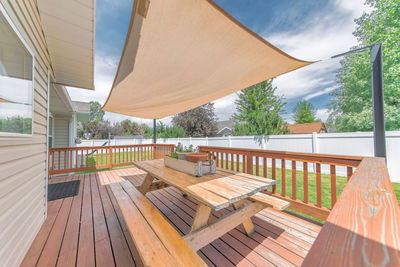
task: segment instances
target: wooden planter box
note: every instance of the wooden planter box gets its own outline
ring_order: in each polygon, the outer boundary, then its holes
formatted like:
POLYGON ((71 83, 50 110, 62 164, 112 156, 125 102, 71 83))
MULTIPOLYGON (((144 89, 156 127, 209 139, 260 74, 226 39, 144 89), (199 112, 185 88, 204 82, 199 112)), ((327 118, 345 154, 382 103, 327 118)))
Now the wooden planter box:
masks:
POLYGON ((216 165, 214 160, 202 162, 199 162, 195 163, 184 160, 176 159, 169 156, 164 156, 164 165, 167 167, 198 177, 216 172, 216 165))

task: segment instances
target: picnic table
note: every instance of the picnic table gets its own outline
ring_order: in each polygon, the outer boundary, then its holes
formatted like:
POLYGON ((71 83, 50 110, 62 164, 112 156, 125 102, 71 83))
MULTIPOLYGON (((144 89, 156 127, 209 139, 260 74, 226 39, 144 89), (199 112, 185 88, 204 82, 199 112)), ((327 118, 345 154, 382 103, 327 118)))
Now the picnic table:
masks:
POLYGON ((248 236, 254 231, 254 227, 251 217, 267 207, 273 207, 281 210, 288 207, 290 203, 260 192, 266 190, 275 184, 275 180, 242 173, 237 173, 225 170, 218 169, 216 173, 207 175, 200 177, 195 177, 187 174, 164 166, 163 159, 133 162, 135 166, 147 173, 144 180, 138 189, 142 194, 168 186, 173 186, 199 202, 190 232, 183 238, 193 250, 197 250, 217 239, 242 223, 248 236), (231 204, 234 209, 214 222, 210 219, 212 211, 219 211, 230 206, 231 204))

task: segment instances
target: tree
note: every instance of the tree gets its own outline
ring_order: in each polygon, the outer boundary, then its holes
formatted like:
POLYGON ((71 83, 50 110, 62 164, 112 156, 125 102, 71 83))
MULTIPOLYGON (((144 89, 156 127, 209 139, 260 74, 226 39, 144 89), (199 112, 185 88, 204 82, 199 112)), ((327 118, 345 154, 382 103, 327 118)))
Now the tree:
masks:
POLYGON ((163 124, 165 123, 159 122, 157 126, 157 137, 160 138, 172 138, 183 137, 185 136, 185 132, 183 128, 179 126, 174 126, 176 125, 170 126, 163 124))
POLYGON ((172 122, 174 126, 178 126, 183 128, 186 136, 197 137, 210 136, 214 135, 217 129, 216 122, 216 117, 213 103, 209 103, 188 111, 186 111, 176 115, 172 118, 172 122))
POLYGON ((82 138, 84 134, 85 133, 89 133, 91 134, 91 138, 96 139, 108 139, 108 134, 115 135, 119 135, 121 134, 120 129, 120 124, 118 123, 112 123, 109 121, 91 121, 83 123, 82 124, 82 128, 78 129, 78 136, 82 138))
POLYGON ((120 125, 120 129, 121 135, 131 136, 132 135, 139 135, 144 136, 145 130, 142 126, 135 122, 128 120, 130 119, 126 119, 122 121, 120 125))
POLYGON ((99 102, 95 101, 91 101, 90 104, 90 112, 89 121, 102 121, 104 116, 104 111, 101 110, 101 105, 99 102))
POLYGON ((319 121, 315 118, 316 112, 315 108, 312 103, 305 101, 307 100, 301 100, 296 106, 293 111, 293 117, 294 121, 298 124, 307 123, 311 123, 317 121, 319 121))
MULTIPOLYGON (((400 0, 367 0, 366 3, 372 7, 371 13, 365 13, 359 18, 355 20, 357 25, 356 31, 353 33, 357 38, 360 47, 381 42, 383 50, 383 66, 385 113, 386 130, 393 130, 400 129, 400 18, 400 0)), ((369 131, 373 130, 373 119, 371 81, 370 52, 348 55, 341 62, 341 69, 338 71, 337 76, 340 87, 332 93, 333 99, 330 104, 331 112, 328 120, 328 124, 340 131, 344 132, 349 131, 369 131)))
POLYGON ((286 124, 281 117, 282 109, 285 103, 283 101, 283 96, 279 96, 275 94, 276 88, 272 84, 273 80, 271 79, 249 87, 243 90, 238 94, 238 98, 235 102, 236 106, 236 112, 232 117, 235 123, 234 126, 234 135, 267 135, 282 134, 287 132, 286 124))

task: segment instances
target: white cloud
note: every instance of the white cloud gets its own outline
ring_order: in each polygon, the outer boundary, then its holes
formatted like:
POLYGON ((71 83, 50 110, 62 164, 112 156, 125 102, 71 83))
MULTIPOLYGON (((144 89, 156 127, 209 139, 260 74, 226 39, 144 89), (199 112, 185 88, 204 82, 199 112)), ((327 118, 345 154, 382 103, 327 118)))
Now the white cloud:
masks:
MULTIPOLYGON (((361 16, 364 11, 368 11, 370 8, 363 5, 364 0, 336 0, 334 7, 326 12, 310 18, 303 25, 305 30, 285 32, 280 32, 272 34, 264 33, 265 38, 273 44, 293 56, 299 58, 312 61, 329 58, 331 56, 347 51, 357 44, 357 40, 352 34, 356 28, 354 19, 361 16)), ((314 93, 322 87, 331 86, 335 81, 334 71, 340 66, 339 62, 340 58, 338 59, 328 60, 319 62, 293 72, 282 75, 276 79, 276 83, 279 93, 283 94, 289 99, 314 93)))
POLYGON ((222 121, 229 120, 232 116, 235 111, 235 105, 234 103, 237 98, 237 93, 233 93, 215 101, 214 102, 215 112, 217 116, 219 121, 222 121))
POLYGON ((324 122, 326 122, 327 118, 328 120, 329 114, 329 109, 318 109, 316 113, 316 117, 320 119, 324 122))
POLYGON ((331 86, 333 87, 328 87, 322 90, 318 91, 314 93, 312 93, 304 97, 303 99, 307 101, 313 98, 317 97, 321 95, 327 94, 338 88, 338 86, 331 86))

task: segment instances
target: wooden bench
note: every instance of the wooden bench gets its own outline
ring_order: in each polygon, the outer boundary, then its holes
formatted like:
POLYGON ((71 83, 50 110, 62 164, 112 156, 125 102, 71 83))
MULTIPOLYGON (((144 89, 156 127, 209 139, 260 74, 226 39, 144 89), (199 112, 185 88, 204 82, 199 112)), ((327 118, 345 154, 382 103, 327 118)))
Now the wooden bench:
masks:
POLYGON ((109 185, 122 213, 124 219, 133 241, 145 266, 206 266, 202 259, 192 250, 180 235, 166 220, 145 196, 141 193, 128 181, 114 182, 109 185))
POLYGON ((273 208, 281 211, 284 210, 290 206, 290 204, 289 202, 264 193, 259 192, 248 198, 253 201, 260 202, 267 205, 267 206, 271 206, 273 208))

